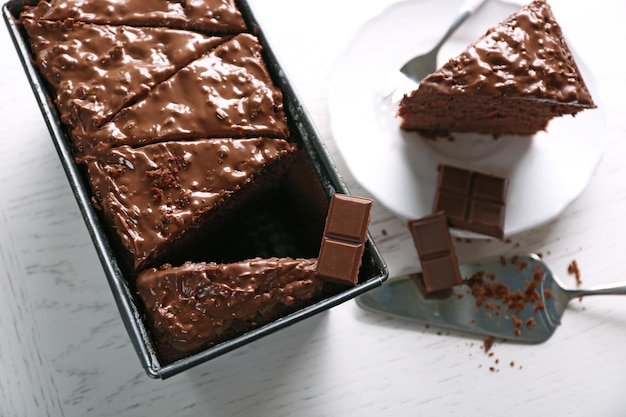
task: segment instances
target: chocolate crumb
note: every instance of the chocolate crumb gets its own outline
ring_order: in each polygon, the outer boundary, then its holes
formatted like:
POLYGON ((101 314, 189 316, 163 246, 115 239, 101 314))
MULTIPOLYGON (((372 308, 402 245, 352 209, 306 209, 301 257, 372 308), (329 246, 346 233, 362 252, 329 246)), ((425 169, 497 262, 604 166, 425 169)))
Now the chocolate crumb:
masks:
POLYGON ((513 315, 511 318, 512 323, 513 321, 514 327, 514 334, 517 336, 521 335, 521 326, 523 325, 523 321, 518 318, 517 316, 513 315))
POLYGON ((489 352, 490 350, 493 346, 495 342, 495 339, 492 337, 487 337, 483 342, 483 346, 485 353, 489 352))
MULTIPOLYGON (((506 310, 520 314, 529 303, 534 303, 534 307, 533 311, 537 312, 545 308, 545 304, 541 301, 541 297, 538 289, 543 281, 543 271, 538 263, 533 271, 533 276, 532 280, 525 282, 524 291, 518 290, 512 292, 506 284, 496 281, 496 276, 493 274, 487 274, 482 271, 478 271, 464 281, 466 285, 470 287, 470 292, 476 300, 476 307, 482 307, 490 312, 486 313, 491 318, 491 311, 498 315, 501 313, 501 306, 493 301, 495 300, 500 301, 504 304, 506 310)), ((514 316, 511 319, 515 327, 513 332, 517 335, 520 335, 523 321, 514 316)), ((518 257, 512 257, 511 262, 518 267, 524 266, 524 268, 528 267, 527 263, 520 261, 518 257)))
MULTIPOLYGON (((537 313, 545 308, 545 304, 542 300, 537 301, 537 302, 533 311, 536 313, 537 313)), ((544 292, 545 294, 545 291, 544 292)))
POLYGON ((572 262, 568 265, 568 269, 567 270, 570 275, 574 274, 576 281, 576 285, 579 286, 582 284, 581 276, 579 268, 576 260, 572 260, 572 262))

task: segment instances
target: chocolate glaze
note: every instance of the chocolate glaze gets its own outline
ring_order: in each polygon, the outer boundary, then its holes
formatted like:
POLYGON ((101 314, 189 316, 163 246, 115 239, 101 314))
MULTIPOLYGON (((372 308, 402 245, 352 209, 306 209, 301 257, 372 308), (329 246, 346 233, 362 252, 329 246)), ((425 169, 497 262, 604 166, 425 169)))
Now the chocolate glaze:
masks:
POLYGON ((37 64, 42 74, 55 91, 55 101, 62 121, 78 131, 87 132, 95 129, 112 117, 123 107, 147 94, 149 90, 204 53, 223 42, 227 38, 206 36, 193 32, 162 28, 139 28, 126 26, 95 25, 71 21, 57 22, 37 21, 22 18, 22 23, 28 33, 35 55, 37 64))
POLYGON ((256 259, 228 264, 202 263, 186 263, 179 267, 166 266, 161 269, 147 269, 137 277, 137 291, 145 306, 149 322, 165 348, 160 353, 168 359, 188 352, 192 352, 218 341, 226 335, 233 326, 244 323, 244 327, 250 328, 274 319, 274 309, 281 306, 291 306, 299 300, 311 299, 322 290, 323 282, 315 276, 316 259, 300 259, 280 258, 256 259))
POLYGON ((128 146, 119 147, 95 160, 91 160, 87 165, 95 203, 103 211, 119 237, 124 248, 132 255, 135 269, 139 269, 184 234, 188 236, 193 228, 198 228, 207 215, 214 213, 224 202, 254 183, 255 178, 271 165, 295 153, 296 147, 283 140, 262 138, 250 139, 216 139, 180 142, 165 142, 134 149, 128 146))
POLYGON ((488 96, 497 96, 502 95, 554 100, 565 103, 575 104, 587 107, 596 107, 581 77, 576 64, 564 39, 561 28, 554 18, 550 6, 543 0, 536 0, 521 9, 492 29, 458 56, 450 60, 440 69, 423 80, 418 89, 439 94, 466 94, 488 96))
POLYGON ((261 46, 256 37, 248 34, 240 34, 225 42, 179 71, 173 76, 153 89, 144 99, 124 109, 110 122, 106 124, 97 132, 87 135, 75 134, 75 142, 79 152, 85 155, 101 152, 103 148, 127 144, 135 146, 167 140, 184 140, 214 137, 249 137, 262 136, 287 138, 289 133, 283 108, 281 91, 274 86, 261 56, 261 46))
POLYGON ((47 20, 63 20, 70 19, 92 23, 120 25, 147 26, 159 26, 175 28, 199 30, 209 33, 238 33, 246 30, 242 15, 236 7, 233 0, 95 0, 42 0, 35 6, 25 6, 23 17, 47 20))

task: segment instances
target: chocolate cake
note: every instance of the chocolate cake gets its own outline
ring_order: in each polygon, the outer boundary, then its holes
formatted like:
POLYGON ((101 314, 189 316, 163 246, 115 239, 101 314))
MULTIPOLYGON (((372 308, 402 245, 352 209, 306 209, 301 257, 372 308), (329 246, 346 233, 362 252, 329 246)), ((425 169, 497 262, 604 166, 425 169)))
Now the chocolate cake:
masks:
MULTIPOLYGON (((129 287, 137 290, 161 361, 170 362, 236 336, 313 302, 320 293, 332 294, 357 283, 360 258, 348 277, 341 276, 326 287, 323 278, 315 273, 328 205, 327 194, 306 155, 295 143, 300 139, 291 137, 284 110, 282 91, 275 86, 266 66, 258 38, 246 32, 242 17, 232 0, 175 1, 165 0, 44 0, 33 6, 26 6, 19 18, 29 37, 35 61, 53 96, 67 138, 73 145, 74 156, 92 190, 92 202, 108 229, 108 238, 129 287)), ((360 222, 358 257, 362 257, 368 223, 360 222)))
POLYGON ((137 277, 137 290, 146 307, 148 322, 156 337, 161 358, 168 362, 178 359, 247 330, 271 321, 284 314, 286 310, 294 308, 302 300, 311 300, 322 292, 323 283, 316 275, 316 259, 269 258, 248 260, 229 264, 201 263, 186 263, 179 267, 166 265, 159 269, 146 269, 137 277))
POLYGON ((59 22, 38 21, 23 18, 22 23, 32 43, 36 61, 43 76, 55 92, 55 101, 62 121, 71 128, 83 133, 95 130, 126 106, 146 95, 151 89, 203 54, 224 41, 223 37, 207 36, 192 32, 165 28, 139 28, 128 26, 94 25, 70 20, 59 22))
POLYGON ((283 140, 262 138, 250 139, 210 139, 193 141, 165 142, 136 148, 121 146, 98 158, 87 163, 89 177, 94 195, 94 202, 102 211, 131 258, 134 270, 139 270, 156 262, 175 249, 181 239, 192 239, 195 231, 219 220, 221 212, 242 204, 253 194, 280 184, 280 179, 288 170, 295 155, 296 147, 283 140))
POLYGON ((282 103, 282 93, 274 86, 261 56, 261 46, 256 37, 248 34, 239 34, 183 68, 171 77, 154 88, 145 98, 126 108, 96 132, 85 134, 74 134, 76 146, 81 155, 103 152, 104 148, 122 145, 136 146, 168 140, 185 140, 215 137, 250 137, 263 136, 286 139, 289 133, 282 103))
POLYGON ((550 7, 545 0, 534 0, 493 28, 459 55, 451 59, 435 72, 423 79, 417 90, 405 96, 398 107, 402 130, 417 132, 427 137, 448 136, 453 132, 473 132, 492 135, 496 137, 507 134, 527 136, 546 129, 548 122, 555 117, 569 114, 574 115, 583 110, 596 107, 550 7))
POLYGON ((34 6, 26 6, 21 17, 39 20, 47 20, 62 21, 70 19, 78 21, 100 24, 165 27, 203 31, 207 33, 233 34, 245 31, 246 27, 242 15, 235 5, 233 0, 213 0, 191 1, 167 0, 41 0, 34 6))

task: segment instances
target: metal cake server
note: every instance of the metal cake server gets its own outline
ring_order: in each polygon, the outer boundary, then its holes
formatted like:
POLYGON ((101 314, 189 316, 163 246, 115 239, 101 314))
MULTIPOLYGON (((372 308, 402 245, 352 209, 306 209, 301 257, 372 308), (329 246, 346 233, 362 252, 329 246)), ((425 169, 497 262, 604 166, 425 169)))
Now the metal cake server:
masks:
POLYGON ((406 62, 394 76, 390 88, 384 97, 394 103, 399 102, 406 93, 416 89, 422 79, 437 69, 437 56, 440 49, 455 31, 476 11, 488 0, 466 0, 461 6, 455 19, 444 35, 430 51, 424 54, 415 57, 406 62))
POLYGON ((550 338, 559 325, 563 314, 569 301, 575 298, 594 295, 626 295, 626 282, 583 289, 567 289, 536 254, 516 258, 512 261, 495 260, 487 263, 461 266, 461 274, 466 278, 481 272, 486 283, 503 282, 508 288, 508 292, 512 294, 519 290, 523 295, 537 270, 540 275, 540 279, 536 288, 538 299, 532 302, 526 301, 522 310, 507 309, 507 303, 490 298, 484 300, 484 305, 477 305, 478 298, 471 294, 468 286, 459 287, 451 297, 443 299, 425 299, 410 277, 406 276, 391 279, 380 287, 359 296, 356 300, 358 305, 365 310, 477 335, 486 336, 519 342, 540 343, 550 338), (493 275, 495 280, 488 278, 493 275))

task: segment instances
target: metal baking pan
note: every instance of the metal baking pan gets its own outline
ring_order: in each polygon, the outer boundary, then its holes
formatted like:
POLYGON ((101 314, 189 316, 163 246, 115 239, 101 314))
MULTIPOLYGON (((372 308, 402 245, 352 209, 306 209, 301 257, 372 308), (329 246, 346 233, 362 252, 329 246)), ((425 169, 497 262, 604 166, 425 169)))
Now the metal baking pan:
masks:
MULTIPOLYGON (((165 379, 253 341, 353 298, 381 284, 387 279, 388 273, 385 263, 369 235, 357 285, 334 294, 324 299, 275 321, 186 358, 169 364, 160 363, 148 330, 142 319, 143 313, 120 262, 119 257, 109 239, 108 229, 91 203, 91 192, 88 180, 74 161, 69 136, 60 120, 52 98, 32 59, 29 42, 18 21, 19 14, 26 2, 32 4, 37 0, 11 0, 3 5, 2 12, 11 36, 58 153, 85 222, 96 249, 124 324, 141 363, 150 377, 165 379)), ((342 181, 319 134, 272 50, 255 16, 254 11, 246 0, 236 2, 243 13, 250 32, 258 36, 264 47, 264 58, 276 85, 283 90, 285 111, 290 123, 292 140, 300 145, 309 161, 313 178, 319 185, 327 201, 334 192, 350 194, 342 181)))

